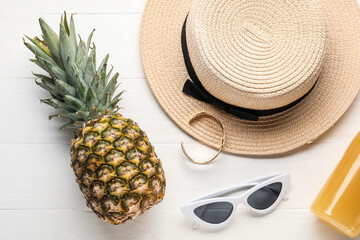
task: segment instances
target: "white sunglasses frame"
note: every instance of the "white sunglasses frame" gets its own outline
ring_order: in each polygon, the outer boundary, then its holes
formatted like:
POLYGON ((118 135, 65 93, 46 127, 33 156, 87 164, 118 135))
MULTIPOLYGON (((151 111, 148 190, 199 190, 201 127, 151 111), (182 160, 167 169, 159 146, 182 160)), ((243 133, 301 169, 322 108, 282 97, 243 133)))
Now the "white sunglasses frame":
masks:
POLYGON ((191 218, 194 222, 202 226, 209 228, 215 229, 223 227, 229 223, 233 216, 236 210, 237 206, 241 203, 243 204, 252 211, 258 214, 264 214, 268 213, 274 209, 279 204, 282 199, 286 199, 285 194, 288 188, 290 181, 290 174, 284 173, 286 174, 279 174, 250 181, 240 185, 231 187, 215 192, 209 194, 192 200, 186 203, 181 207, 181 211, 187 216, 191 218), (197 207, 211 203, 215 203, 216 202, 227 202, 232 204, 233 208, 232 212, 228 218, 223 222, 218 224, 214 224, 203 221, 199 217, 195 215, 194 211, 197 207), (273 183, 277 183, 278 182, 282 183, 282 187, 279 195, 275 202, 268 208, 262 210, 256 209, 250 206, 247 201, 248 197, 257 190, 273 183), (235 197, 217 197, 224 194, 229 193, 249 187, 251 188, 239 196, 235 197))

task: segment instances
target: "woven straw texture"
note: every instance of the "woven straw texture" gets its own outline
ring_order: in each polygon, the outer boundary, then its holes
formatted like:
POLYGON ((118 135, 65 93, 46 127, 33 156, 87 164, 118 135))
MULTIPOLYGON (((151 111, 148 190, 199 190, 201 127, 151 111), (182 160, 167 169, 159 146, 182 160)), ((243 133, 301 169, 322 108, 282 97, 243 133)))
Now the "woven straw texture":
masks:
POLYGON ((196 0, 192 6, 187 21, 187 44, 194 69, 205 88, 214 96, 230 104, 251 109, 269 109, 281 107, 291 103, 307 93, 311 89, 318 77, 323 63, 326 50, 326 38, 327 28, 324 13, 318 0, 305 1, 261 0, 238 0, 234 1, 224 0, 196 0))
MULTIPOLYGON (((260 12, 257 21, 262 21, 270 28, 277 20, 261 17, 267 8, 271 17, 277 12, 283 14, 296 15, 295 20, 291 20, 291 16, 281 18, 290 21, 277 24, 290 25, 294 34, 293 43, 291 36, 284 33, 283 37, 288 40, 281 43, 274 43, 276 37, 283 36, 275 31, 258 27, 257 22, 249 20, 234 30, 244 35, 244 28, 249 32, 247 37, 253 34, 253 38, 258 37, 261 47, 255 50, 252 42, 246 52, 254 50, 257 54, 268 44, 272 44, 269 55, 285 51, 282 55, 277 56, 273 66, 269 59, 259 57, 253 62, 249 59, 235 59, 235 65, 243 62, 249 65, 236 65, 236 69, 240 69, 252 77, 235 81, 232 77, 242 75, 231 71, 228 62, 219 63, 211 70, 212 74, 223 77, 221 82, 228 87, 234 87, 245 96, 250 95, 258 99, 275 98, 282 93, 294 98, 293 85, 299 82, 303 87, 302 91, 306 90, 322 66, 320 78, 312 92, 300 103, 288 111, 261 118, 256 122, 239 119, 205 103, 199 101, 182 93, 182 87, 188 76, 183 60, 180 37, 184 20, 194 4, 193 0, 148 0, 143 17, 141 31, 141 51, 145 73, 153 93, 164 110, 175 123, 186 132, 203 143, 215 148, 219 146, 221 138, 221 130, 213 120, 203 118, 189 126, 188 122, 197 112, 206 111, 217 117, 223 124, 227 135, 224 150, 229 153, 252 155, 269 155, 287 152, 311 142, 331 127, 344 113, 355 97, 360 87, 360 10, 355 0, 319 0, 320 9, 315 0, 303 0, 302 6, 297 0, 280 1, 272 0, 256 0, 220 1, 224 6, 218 6, 217 12, 227 19, 219 21, 229 23, 245 16, 236 15, 236 10, 226 5, 237 1, 244 5, 236 3, 236 7, 243 8, 248 3, 258 3, 253 9, 260 12), (272 91, 256 91, 271 81, 271 74, 279 76, 271 86, 272 91), (293 12, 282 12, 279 2, 286 3, 288 8, 295 6, 293 12), (324 11, 327 26, 323 26, 322 14, 312 15, 318 11, 324 11), (305 29, 297 29, 305 26, 310 31, 318 29, 313 36, 308 36, 305 29), (324 59, 323 38, 327 34, 327 44, 326 55, 324 59), (313 53, 296 52, 297 46, 304 50, 312 49, 313 53), (263 74, 256 67, 256 61, 260 61, 261 71, 269 75, 263 74), (302 18, 309 22, 309 26, 299 22, 302 18), (293 69, 303 65, 308 71, 293 69), (303 7, 308 5, 311 13, 307 13, 303 7), (293 61, 278 56, 294 57, 293 61), (279 74, 282 69, 288 69, 287 73, 279 74), (252 87, 251 82, 256 82, 257 88, 252 87), (297 74, 293 73, 306 74, 300 78, 297 74), (223 74, 217 74, 220 68, 223 74), (299 80, 290 84, 293 79, 299 80), (314 40, 316 46, 311 45, 314 40), (257 71, 261 74, 256 77, 257 71), (304 33, 304 39, 300 38, 304 33)), ((225 46, 216 61, 232 61, 238 55, 234 52, 227 56, 232 50, 244 52, 239 47, 247 43, 232 43, 225 46)), ((215 88, 210 91, 225 99, 227 90, 219 91, 215 88)), ((259 109, 267 104, 259 100, 259 109)), ((222 26, 228 34, 228 26, 222 26)), ((208 16, 206 11, 199 16, 208 16)), ((197 63, 199 70, 204 65, 197 63)), ((209 39, 220 39, 220 35, 209 39)), ((216 49, 209 45, 206 49, 216 49)), ((233 97, 229 97, 229 101, 235 101, 233 97)), ((279 29, 288 29, 280 25, 279 29)), ((213 1, 201 0, 208 3, 213 1)), ((205 38, 194 34, 201 39, 205 38)), ((217 85, 220 89, 223 85, 217 85)), ((248 4, 249 9, 253 6, 248 4)))

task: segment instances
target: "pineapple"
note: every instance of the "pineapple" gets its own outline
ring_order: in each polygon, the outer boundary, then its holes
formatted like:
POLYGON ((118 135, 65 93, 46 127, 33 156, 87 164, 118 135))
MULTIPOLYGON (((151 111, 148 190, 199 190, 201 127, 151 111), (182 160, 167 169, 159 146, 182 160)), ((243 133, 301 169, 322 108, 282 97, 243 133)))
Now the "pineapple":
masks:
POLYGON ((118 72, 111 77, 112 68, 107 73, 108 54, 96 70, 96 50, 95 45, 91 43, 93 32, 89 36, 86 44, 79 36, 79 44, 77 40, 73 18, 73 15, 68 22, 65 12, 61 19, 59 37, 44 20, 39 19, 43 39, 26 37, 31 43, 24 41, 25 46, 35 54, 35 59, 30 60, 46 71, 50 75, 34 74, 39 80, 36 84, 50 93, 51 97, 40 101, 60 110, 58 114, 49 116, 49 118, 57 117, 68 121, 60 129, 74 128, 75 136, 71 144, 71 165, 73 169, 78 183, 88 205, 98 217, 112 224, 121 224, 141 214, 162 200, 165 192, 165 178, 161 163, 146 135, 135 122, 120 115, 117 106, 122 92, 114 96, 117 85, 118 72))

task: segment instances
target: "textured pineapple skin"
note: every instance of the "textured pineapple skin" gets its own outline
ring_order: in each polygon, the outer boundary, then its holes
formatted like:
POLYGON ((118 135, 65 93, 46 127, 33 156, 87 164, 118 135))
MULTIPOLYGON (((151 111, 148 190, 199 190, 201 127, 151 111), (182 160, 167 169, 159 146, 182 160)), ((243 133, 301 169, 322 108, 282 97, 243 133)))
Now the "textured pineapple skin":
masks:
POLYGON ((113 224, 121 224, 129 220, 134 218, 161 201, 164 197, 166 184, 165 177, 161 162, 157 157, 152 146, 144 132, 132 120, 127 119, 116 113, 112 115, 106 115, 91 121, 77 131, 71 145, 71 166, 75 173, 77 181, 89 207, 94 211, 99 218, 113 224))

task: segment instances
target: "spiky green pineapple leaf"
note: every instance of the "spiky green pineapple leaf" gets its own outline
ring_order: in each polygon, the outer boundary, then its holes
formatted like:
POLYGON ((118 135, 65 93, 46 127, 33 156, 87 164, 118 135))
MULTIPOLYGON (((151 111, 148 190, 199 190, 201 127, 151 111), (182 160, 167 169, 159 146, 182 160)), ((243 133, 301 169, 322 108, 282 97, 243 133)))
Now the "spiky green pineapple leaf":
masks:
POLYGON ((84 77, 85 83, 86 81, 88 85, 92 85, 91 84, 96 74, 95 65, 93 59, 96 56, 92 56, 93 51, 92 50, 90 57, 89 57, 85 68, 84 77))
POLYGON ((47 44, 49 50, 51 54, 57 63, 61 63, 62 62, 61 60, 59 44, 59 38, 58 36, 48 24, 41 18, 40 17, 39 22, 42 32, 44 39, 44 40, 47 44))
POLYGON ((93 35, 95 31, 95 29, 93 29, 89 36, 87 40, 86 51, 87 49, 87 55, 90 48, 91 43, 93 35))
POLYGON ((71 66, 69 63, 69 59, 70 59, 74 60, 76 56, 76 44, 74 44, 71 38, 66 31, 64 27, 65 26, 60 25, 60 51, 62 62, 64 65, 66 71, 70 71, 68 70, 72 67, 71 66))
POLYGON ((48 55, 42 48, 37 45, 33 44, 33 45, 26 42, 24 42, 25 46, 35 54, 35 58, 39 60, 40 57, 42 61, 46 61, 55 66, 57 66, 58 65, 51 56, 48 55))
POLYGON ((55 75, 51 75, 53 73, 50 73, 50 69, 48 68, 44 62, 40 61, 37 59, 29 59, 29 60, 37 65, 41 68, 46 71, 52 76, 50 77, 54 77, 55 79, 55 75))
POLYGON ((96 106, 98 104, 98 100, 95 92, 93 88, 90 86, 88 89, 86 96, 86 102, 88 107, 96 106))
POLYGON ((82 72, 83 75, 84 71, 84 70, 86 66, 87 60, 87 52, 85 42, 79 37, 80 39, 79 44, 77 50, 75 62, 76 64, 82 72))
POLYGON ((73 96, 69 95, 65 95, 64 97, 64 101, 66 104, 71 105, 74 109, 81 110, 86 110, 86 104, 84 102, 77 98, 73 96))
POLYGON ((76 89, 70 85, 63 81, 56 79, 55 80, 55 85, 57 89, 63 96, 68 95, 72 95, 72 96, 76 95, 76 89))
POLYGON ((48 77, 41 74, 32 73, 35 75, 35 76, 43 81, 47 81, 46 82, 54 84, 54 79, 48 77))
POLYGON ((111 91, 112 89, 116 89, 117 84, 117 80, 119 75, 120 74, 116 73, 115 74, 110 81, 106 84, 104 93, 110 93, 110 97, 112 97, 112 96, 114 92, 115 91, 111 91))
POLYGON ((32 39, 25 35, 26 38, 31 41, 34 45, 35 46, 40 50, 44 51, 45 53, 51 57, 51 53, 48 47, 46 46, 37 38, 32 39))
POLYGON ((75 108, 61 101, 59 101, 55 99, 41 99, 41 102, 51 106, 55 108, 56 109, 60 109, 68 112, 72 112, 76 109, 75 108))
POLYGON ((78 117, 76 114, 77 113, 70 112, 72 113, 68 112, 64 112, 66 113, 62 113, 58 115, 57 115, 59 119, 67 119, 72 121, 76 121, 78 117))
POLYGON ((51 88, 46 85, 48 84, 46 84, 42 81, 40 82, 36 80, 35 81, 36 84, 44 89, 49 92, 51 91, 51 88))
POLYGON ((82 127, 80 126, 82 125, 78 126, 74 123, 70 122, 70 123, 65 124, 60 127, 60 130, 73 129, 78 127, 82 127))
POLYGON ((106 78, 106 74, 107 64, 109 58, 109 54, 107 54, 104 58, 99 67, 98 72, 101 78, 101 79, 105 79, 106 78))
MULTIPOLYGON (((53 78, 56 78, 61 80, 62 81, 66 82, 67 80, 67 75, 66 71, 65 71, 61 68, 48 62, 45 60, 43 60, 43 62, 49 70, 48 71, 53 78)), ((41 60, 43 59, 39 58, 37 59, 41 60)))
MULTIPOLYGON (((73 15, 71 15, 70 20, 70 22, 69 35, 72 40, 72 41, 75 46, 77 42, 76 35, 75 26, 73 18, 73 15)), ((65 12, 64 14, 66 14, 65 12)))
POLYGON ((99 97, 100 96, 102 91, 101 84, 99 77, 100 76, 96 73, 98 72, 96 72, 94 77, 90 85, 94 90, 94 91, 98 93, 99 97))
POLYGON ((85 112, 80 110, 76 112, 76 115, 79 117, 77 118, 86 119, 89 117, 89 112, 85 112))
POLYGON ((114 113, 118 109, 116 105, 120 100, 121 92, 113 97, 118 85, 118 73, 112 74, 113 66, 108 72, 107 69, 109 54, 106 55, 99 66, 96 65, 96 49, 95 45, 92 41, 94 30, 90 33, 86 43, 80 37, 78 42, 73 16, 71 15, 69 23, 65 12, 61 17, 59 35, 42 19, 38 19, 42 33, 43 41, 37 37, 32 38, 26 37, 30 42, 24 41, 25 46, 34 53, 35 59, 30 60, 36 64, 47 72, 49 76, 33 73, 39 79, 35 83, 50 93, 51 98, 40 101, 60 110, 60 112, 49 117, 58 117, 69 122, 60 128, 63 129, 75 127, 81 127, 85 122, 102 115, 106 113, 114 113))

